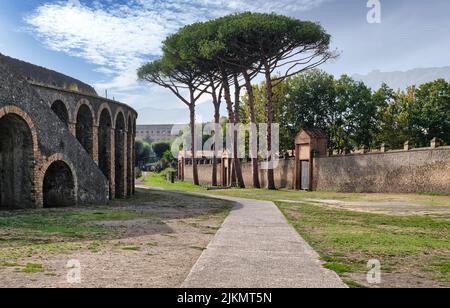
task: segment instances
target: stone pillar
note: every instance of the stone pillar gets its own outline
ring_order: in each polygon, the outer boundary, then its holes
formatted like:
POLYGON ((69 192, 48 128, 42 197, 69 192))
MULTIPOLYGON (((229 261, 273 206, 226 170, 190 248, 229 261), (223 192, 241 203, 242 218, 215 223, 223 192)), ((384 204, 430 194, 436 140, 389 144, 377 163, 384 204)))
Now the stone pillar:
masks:
POLYGON ((185 181, 185 158, 183 157, 181 161, 181 170, 180 181, 185 181))
POLYGON ((123 157, 123 164, 124 168, 123 173, 123 179, 122 179, 124 186, 123 196, 126 197, 128 194, 128 186, 129 184, 127 179, 128 171, 128 134, 126 129, 124 132, 124 148, 122 149, 124 154, 123 157))
POLYGON ((389 146, 387 144, 383 143, 382 145, 381 143, 380 151, 384 153, 389 151, 389 146))
POLYGON ((42 169, 42 165, 41 161, 35 161, 34 172, 34 192, 35 206, 38 210, 44 207, 43 192, 43 184, 45 173, 44 169, 43 171, 42 169))
POLYGON ((133 168, 134 170, 133 161, 133 145, 134 141, 132 133, 132 131, 129 131, 127 135, 128 139, 127 149, 128 153, 127 166, 128 167, 127 178, 128 187, 127 192, 129 196, 133 196, 133 168))
POLYGON ((99 152, 98 137, 99 127, 94 125, 92 131, 93 136, 92 137, 93 144, 92 145, 92 158, 97 165, 99 164, 99 152))
POLYGON ((110 130, 111 138, 111 150, 110 148, 111 153, 111 157, 110 162, 111 160, 111 164, 110 168, 111 172, 110 188, 111 200, 114 199, 115 199, 115 129, 111 128, 110 130))
POLYGON ((68 123, 69 130, 71 134, 75 137, 76 137, 76 124, 77 123, 72 122, 68 123))
POLYGON ((412 148, 410 141, 406 141, 404 144, 404 150, 407 151, 411 150, 412 148))
MULTIPOLYGON (((135 182, 136 176, 135 169, 136 165, 135 142, 136 138, 135 133, 134 134, 133 132, 132 150, 132 188, 132 195, 135 195, 135 186, 136 186, 135 182)), ((134 132, 136 131, 135 127, 134 129, 134 132)))
POLYGON ((435 149, 441 146, 441 141, 437 138, 436 137, 432 139, 431 144, 431 148, 434 149, 435 149))

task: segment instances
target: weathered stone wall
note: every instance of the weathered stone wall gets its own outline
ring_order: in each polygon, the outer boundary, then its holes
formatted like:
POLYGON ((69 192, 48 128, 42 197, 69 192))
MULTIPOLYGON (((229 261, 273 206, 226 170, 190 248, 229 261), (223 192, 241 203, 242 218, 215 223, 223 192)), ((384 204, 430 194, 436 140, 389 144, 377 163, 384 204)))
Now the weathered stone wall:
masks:
MULTIPOLYGON (((17 177, 8 171, 6 159, 11 156, 6 151, 1 163, 1 173, 7 172, 9 178, 0 180, 0 193, 5 186, 11 192, 10 186, 18 187, 25 184, 21 181, 30 181, 31 189, 28 189, 32 206, 37 207, 42 207, 44 202, 44 178, 48 170, 63 166, 73 174, 73 197, 78 204, 103 203, 108 200, 108 179, 98 166, 99 158, 99 134, 100 116, 103 110, 107 110, 110 117, 110 134, 112 141, 103 143, 109 148, 103 150, 111 156, 107 160, 111 167, 111 174, 107 176, 114 181, 114 134, 115 124, 119 115, 123 116, 125 123, 120 133, 124 135, 123 158, 123 174, 121 180, 125 184, 119 197, 130 194, 135 191, 128 186, 135 183, 127 177, 134 176, 134 167, 131 172, 126 170, 133 166, 134 154, 134 144, 130 143, 126 144, 126 140, 134 140, 136 132, 135 128, 137 115, 135 111, 126 105, 114 101, 83 93, 32 83, 14 72, 5 64, 0 61, 0 120, 2 125, 7 125, 11 120, 9 115, 14 115, 14 119, 20 119, 30 131, 32 142, 25 142, 30 144, 32 155, 26 164, 31 166, 30 176, 25 175, 17 177), (83 106, 87 106, 92 113, 92 126, 88 131, 92 149, 88 152, 80 143, 76 136, 77 126, 77 112, 83 106), (62 101, 67 110, 68 123, 61 119, 61 115, 51 108, 56 101, 62 101)), ((3 130, 0 135, 3 144, 7 145, 15 137, 3 130)), ((0 200, 0 206, 16 206, 9 201, 0 200)), ((12 151, 23 151, 18 143, 12 151)), ((55 186, 51 189, 62 191, 67 188, 55 186)), ((52 183, 51 177, 47 185, 55 185, 60 183, 52 183)), ((111 190, 116 186, 111 182, 111 190)))
POLYGON ((79 127, 78 123, 80 110, 87 110, 93 118, 92 121, 93 125, 92 129, 89 133, 88 139, 92 142, 92 150, 89 151, 93 160, 97 163, 107 161, 109 166, 108 169, 104 163, 102 168, 110 183, 111 197, 123 197, 132 194, 133 190, 128 186, 133 185, 135 173, 133 168, 134 164, 134 142, 136 134, 136 123, 137 115, 136 111, 126 105, 116 101, 73 91, 56 88, 46 85, 36 84, 32 84, 33 88, 50 108, 57 102, 62 102, 66 107, 68 114, 68 125, 70 130, 73 135, 77 136, 80 130, 87 133, 89 131, 84 127, 79 127), (112 130, 110 140, 105 141, 98 138, 106 135, 105 126, 102 133, 99 134, 99 128, 103 126, 102 120, 102 119, 110 125, 112 130), (116 144, 116 136, 122 141, 120 145, 116 144), (103 154, 107 153, 109 157, 99 157, 103 154), (98 148, 103 145, 108 147, 108 149, 98 148), (124 140, 132 140, 128 144, 124 140), (128 151, 132 154, 128 156, 128 151), (116 157, 122 161, 117 161, 116 157), (121 123, 119 128, 118 121, 121 123))
POLYGON ((415 149, 407 151, 393 151, 385 153, 372 153, 316 158, 314 165, 314 174, 313 187, 318 190, 328 190, 346 192, 366 192, 373 193, 377 192, 408 193, 425 192, 450 194, 450 146, 433 149, 415 149))
POLYGON ((0 119, 7 114, 13 113, 26 120, 32 131, 34 152, 33 193, 32 197, 37 208, 43 205, 43 193, 42 188, 46 169, 55 159, 56 155, 74 168, 74 176, 77 183, 77 203, 102 203, 107 201, 107 181, 101 172, 67 128, 29 85, 25 80, 9 71, 3 64, 0 68, 0 119))
MULTIPOLYGON (((450 147, 441 147, 434 149, 428 148, 405 151, 392 151, 384 153, 353 154, 347 155, 315 158, 313 172, 313 190, 325 190, 345 192, 363 192, 374 193, 378 192, 391 193, 417 193, 417 192, 450 194, 450 147)), ((293 189, 294 171, 295 160, 281 160, 275 172, 275 181, 278 188, 293 189)), ((199 165, 199 177, 202 185, 211 185, 212 165, 199 165)), ((252 187, 252 172, 251 163, 243 163, 242 166, 245 183, 247 187, 252 187)), ((260 179, 262 187, 267 187, 267 174, 266 170, 260 170, 260 179)), ((185 181, 192 181, 192 165, 187 165, 185 171, 185 181)), ((219 164, 219 178, 221 178, 221 168, 219 164)))
MULTIPOLYGON (((294 160, 281 160, 278 167, 275 172, 275 180, 277 187, 284 188, 293 188, 293 184, 294 160)), ((212 165, 204 165, 198 164, 199 176, 199 180, 202 185, 211 185, 212 181, 212 165)), ((245 183, 247 187, 252 187, 253 182, 252 173, 252 166, 251 162, 242 163, 242 169, 245 183)), ((192 170, 192 165, 187 165, 185 169, 185 181, 193 181, 192 170)), ((262 187, 267 187, 267 170, 260 170, 260 181, 262 187)), ((222 170, 220 163, 218 166, 218 175, 219 183, 222 176, 221 174, 222 170)))

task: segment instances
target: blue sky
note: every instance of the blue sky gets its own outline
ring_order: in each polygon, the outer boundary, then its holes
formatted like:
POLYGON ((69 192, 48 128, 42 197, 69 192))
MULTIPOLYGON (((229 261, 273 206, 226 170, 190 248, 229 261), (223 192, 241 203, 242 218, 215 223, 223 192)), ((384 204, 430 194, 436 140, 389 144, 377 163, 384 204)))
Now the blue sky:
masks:
MULTIPOLYGON (((141 63, 159 57, 161 41, 169 34, 186 24, 244 10, 274 12, 320 22, 333 37, 333 46, 342 53, 339 59, 322 67, 334 75, 349 74, 366 74, 373 70, 391 71, 398 70, 408 70, 413 68, 450 66, 449 52, 450 48, 450 0, 381 0, 381 24, 369 24, 366 17, 368 12, 367 0, 168 0, 132 0, 124 1, 102 0, 70 0, 56 1, 34 0, 0 0, 0 52, 21 59, 59 71, 94 85, 101 95, 107 88, 110 95, 133 106, 140 112, 139 123, 180 123, 188 120, 186 109, 172 94, 161 88, 141 84, 136 81, 135 70, 141 63)), ((209 120, 212 109, 206 97, 199 107, 199 120, 209 120)))

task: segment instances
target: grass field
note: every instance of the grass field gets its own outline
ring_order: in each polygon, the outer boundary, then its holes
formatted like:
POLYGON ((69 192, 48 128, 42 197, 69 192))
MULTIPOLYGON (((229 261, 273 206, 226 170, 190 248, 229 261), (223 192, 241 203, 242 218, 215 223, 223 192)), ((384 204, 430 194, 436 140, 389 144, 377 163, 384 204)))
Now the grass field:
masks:
POLYGON ((326 267, 337 272, 350 287, 372 287, 366 283, 367 262, 372 259, 378 259, 382 266, 382 287, 450 287, 450 197, 421 194, 402 195, 394 194, 347 194, 331 192, 298 192, 283 190, 274 191, 249 189, 245 190, 235 189, 210 191, 187 183, 170 184, 156 174, 145 178, 146 185, 167 189, 196 192, 272 201, 277 204, 288 220, 322 257, 326 267), (355 203, 399 202, 423 205, 424 208, 439 209, 440 214, 430 215, 389 215, 334 208, 315 201, 315 200, 338 200, 355 203))

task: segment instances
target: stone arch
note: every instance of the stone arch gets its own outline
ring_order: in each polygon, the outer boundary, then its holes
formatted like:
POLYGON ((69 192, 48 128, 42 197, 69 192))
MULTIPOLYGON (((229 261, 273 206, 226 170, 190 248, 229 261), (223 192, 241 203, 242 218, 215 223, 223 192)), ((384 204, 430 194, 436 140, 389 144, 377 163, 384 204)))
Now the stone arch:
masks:
MULTIPOLYGON (((100 123, 100 119, 103 111, 106 110, 108 111, 111 117, 111 122, 113 119, 113 113, 112 111, 109 103, 102 103, 99 108, 98 110, 97 117, 97 124, 99 127, 100 123)), ((112 123, 112 128, 114 127, 114 123, 112 123)))
POLYGON ((45 164, 42 183, 43 197, 43 204, 44 208, 50 208, 72 206, 77 204, 78 181, 72 164, 67 161, 61 154, 56 154, 48 159, 45 164))
POLYGON ((132 123, 133 123, 132 119, 131 114, 129 114, 128 119, 127 140, 127 195, 130 196, 133 194, 133 168, 134 170, 133 161, 133 152, 134 146, 133 142, 134 140, 132 123))
POLYGON ((94 142, 93 134, 94 130, 94 115, 92 107, 86 100, 82 100, 79 104, 76 109, 76 138, 87 152, 88 152, 91 157, 93 156, 94 142))
POLYGON ((112 128, 113 124, 112 119, 112 115, 109 108, 104 108, 100 110, 100 115, 98 121, 99 128, 98 129, 98 145, 99 163, 99 167, 105 176, 108 180, 110 184, 110 198, 113 197, 111 193, 113 190, 112 186, 114 182, 113 177, 112 169, 113 159, 112 155, 113 153, 113 141, 112 128))
POLYGON ((85 105, 89 108, 92 115, 92 120, 95 124, 95 114, 96 114, 92 105, 89 100, 82 98, 84 99, 79 100, 75 108, 73 116, 73 118, 75 121, 80 108, 84 105, 85 105))
POLYGON ((126 130, 127 126, 127 117, 125 116, 126 114, 123 108, 122 107, 118 107, 120 108, 117 108, 114 118, 114 130, 116 127, 117 121, 119 116, 122 116, 124 120, 125 128, 126 130))
POLYGON ((74 108, 76 106, 72 106, 71 101, 70 97, 68 97, 59 92, 54 92, 56 93, 49 94, 48 97, 47 101, 50 108, 51 108, 53 104, 57 101, 61 101, 65 106, 68 112, 69 123, 75 122, 74 121, 73 115, 73 111, 72 107, 74 108))
POLYGON ((57 100, 53 102, 51 108, 53 111, 64 124, 68 127, 70 122, 69 111, 67 104, 66 104, 61 100, 57 100))
POLYGON ((40 196, 36 189, 35 185, 38 172, 40 154, 38 148, 37 134, 31 118, 21 109, 15 106, 7 106, 0 109, 0 208, 32 208, 40 205, 40 196))
POLYGON ((123 113, 119 111, 115 118, 115 142, 114 140, 115 148, 115 194, 116 198, 120 198, 125 196, 126 190, 125 191, 126 183, 125 179, 126 163, 126 123, 125 118, 123 113))

